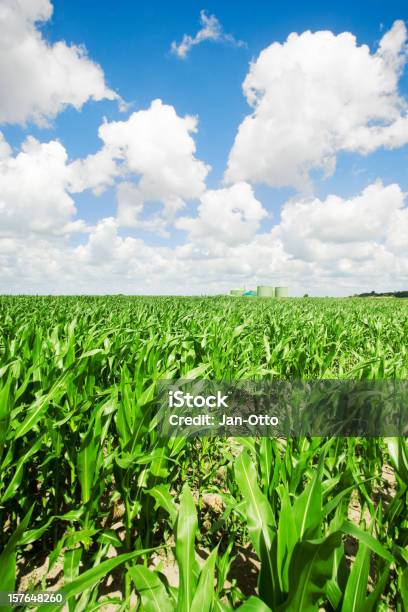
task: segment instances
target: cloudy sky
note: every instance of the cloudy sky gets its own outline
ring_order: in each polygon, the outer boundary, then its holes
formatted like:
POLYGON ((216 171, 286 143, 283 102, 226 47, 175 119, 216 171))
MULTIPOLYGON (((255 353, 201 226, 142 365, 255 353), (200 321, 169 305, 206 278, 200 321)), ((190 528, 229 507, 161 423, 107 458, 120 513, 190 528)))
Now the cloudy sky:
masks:
POLYGON ((245 3, 180 1, 164 2, 102 0, 97 3, 74 0, 0 0, 0 293, 70 293, 214 294, 238 286, 250 287, 264 283, 289 285, 291 295, 347 295, 360 291, 408 289, 408 57, 407 34, 408 8, 405 1, 340 1, 329 10, 326 2, 245 3))

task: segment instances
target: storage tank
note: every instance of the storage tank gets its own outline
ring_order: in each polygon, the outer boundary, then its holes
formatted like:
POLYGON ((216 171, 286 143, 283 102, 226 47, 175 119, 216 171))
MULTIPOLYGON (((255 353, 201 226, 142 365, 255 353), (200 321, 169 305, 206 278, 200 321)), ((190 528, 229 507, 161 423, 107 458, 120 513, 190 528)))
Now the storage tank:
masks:
POLYGON ((275 289, 275 293, 276 297, 287 297, 288 295, 288 287, 276 287, 275 289))
POLYGON ((271 286, 258 286, 257 289, 257 296, 260 297, 275 297, 275 288, 271 286))
POLYGON ((233 296, 242 296, 244 292, 244 289, 233 289, 231 290, 230 291, 230 295, 233 296))

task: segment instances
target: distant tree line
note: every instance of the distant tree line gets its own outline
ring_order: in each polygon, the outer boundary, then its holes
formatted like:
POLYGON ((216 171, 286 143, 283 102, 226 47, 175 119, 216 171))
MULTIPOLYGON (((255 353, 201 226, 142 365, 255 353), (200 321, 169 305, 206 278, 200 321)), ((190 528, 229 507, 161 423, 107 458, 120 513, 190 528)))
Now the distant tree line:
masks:
POLYGON ((373 291, 369 292, 357 294, 356 298, 357 297, 387 297, 404 298, 408 298, 408 291, 386 292, 380 293, 374 292, 376 291, 373 291))

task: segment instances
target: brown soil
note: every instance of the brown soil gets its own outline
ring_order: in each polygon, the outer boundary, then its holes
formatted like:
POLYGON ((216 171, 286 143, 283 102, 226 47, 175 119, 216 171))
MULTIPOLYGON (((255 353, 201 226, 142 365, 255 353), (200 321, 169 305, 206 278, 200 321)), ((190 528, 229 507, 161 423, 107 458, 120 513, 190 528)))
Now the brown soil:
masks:
MULTIPOLYGON (((26 548, 27 559, 23 556, 19 558, 17 567, 18 581, 18 590, 23 592, 34 588, 57 591, 63 588, 63 551, 49 574, 48 571, 48 556, 42 551, 37 551, 34 544, 26 548)), ((232 550, 235 556, 224 588, 228 589, 235 584, 247 597, 257 593, 257 585, 260 563, 250 544, 243 546, 237 546, 232 550)), ((178 566, 172 552, 170 548, 156 553, 151 557, 149 568, 159 570, 167 579, 170 586, 177 587, 179 582, 178 566)), ((384 506, 390 503, 395 494, 397 485, 393 469, 386 463, 382 469, 382 484, 373 489, 373 501, 376 506, 381 499, 384 506)), ((120 568, 107 577, 101 587, 101 601, 107 598, 116 598, 120 601, 122 597, 121 584, 121 572, 120 568)), ((201 497, 202 512, 207 516, 217 517, 223 512, 224 505, 222 497, 217 493, 203 493, 201 497)), ((358 494, 355 490, 351 496, 348 512, 348 519, 358 526, 363 518, 368 528, 371 518, 365 504, 363 513, 358 494)), ((124 505, 117 505, 105 522, 119 533, 123 526, 120 520, 124 513, 124 505)), ((358 544, 353 538, 347 537, 345 543, 346 559, 351 565, 357 551, 358 544)), ((201 567, 210 552, 205 549, 198 549, 196 555, 197 561, 201 567)), ((119 609, 120 604, 108 603, 100 608, 101 612, 114 612, 119 609)), ((110 559, 118 554, 114 547, 110 547, 107 555, 110 559)), ((137 596, 133 593, 131 610, 136 606, 137 596)), ((199 496, 198 492, 194 491, 193 496, 197 503, 199 496)), ((174 547, 174 539, 167 544, 174 547)), ((64 612, 69 608, 63 607, 64 612)))

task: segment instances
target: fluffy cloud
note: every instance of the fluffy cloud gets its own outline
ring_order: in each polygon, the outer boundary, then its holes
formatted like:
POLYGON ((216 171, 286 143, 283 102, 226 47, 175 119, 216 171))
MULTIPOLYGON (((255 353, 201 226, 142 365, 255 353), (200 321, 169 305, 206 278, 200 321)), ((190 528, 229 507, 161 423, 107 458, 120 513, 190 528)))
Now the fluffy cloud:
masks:
MULTIPOLYGON (((162 201, 168 209, 180 208, 183 199, 198 198, 205 191, 205 180, 210 167, 195 157, 196 147, 193 136, 197 131, 197 118, 189 116, 182 117, 178 116, 173 106, 164 104, 157 98, 151 104, 149 108, 132 113, 127 120, 109 122, 105 121, 100 127, 98 133, 103 145, 97 153, 88 155, 85 159, 76 160, 71 164, 73 189, 79 192, 89 187, 97 194, 115 183, 116 178, 138 176, 137 191, 132 189, 132 197, 127 197, 127 212, 123 217, 131 218, 138 215, 141 202, 148 200, 162 201), (131 212, 133 200, 135 210, 131 212)), ((119 199, 123 200, 123 194, 119 194, 119 199)))
POLYGON ((195 158, 196 146, 191 134, 197 132, 197 119, 191 116, 179 117, 173 106, 163 104, 160 99, 153 101, 148 109, 132 113, 126 121, 106 122, 99 128, 99 135, 110 154, 122 162, 122 171, 140 175, 139 187, 145 199, 163 200, 174 197, 185 198, 195 198, 200 196, 205 188, 205 179, 210 167, 195 158))
POLYGON ((181 59, 185 59, 193 46, 195 46, 207 40, 215 42, 227 42, 238 47, 245 47, 246 45, 243 41, 237 40, 230 34, 224 33, 221 25, 215 15, 207 15, 203 9, 200 13, 200 21, 202 28, 197 32, 195 36, 184 34, 181 42, 177 44, 174 40, 171 45, 171 52, 181 59))
POLYGON ((5 139, 3 134, 4 133, 0 132, 0 159, 3 158, 10 156, 12 151, 11 148, 5 139))
POLYGON ((146 292, 213 292, 223 290, 236 284, 252 285, 265 282, 288 284, 294 293, 313 292, 320 294, 345 294, 380 286, 386 288, 403 288, 408 280, 408 210, 405 205, 405 195, 397 184, 385 185, 378 180, 353 198, 346 199, 332 195, 323 201, 317 199, 291 200, 283 206, 280 223, 266 233, 256 233, 265 212, 247 184, 238 184, 226 189, 208 191, 202 196, 197 217, 183 226, 189 231, 187 243, 173 248, 153 248, 131 238, 119 238, 117 221, 106 222, 110 230, 103 236, 109 255, 101 256, 102 250, 95 251, 93 235, 98 235, 98 243, 103 234, 97 227, 84 249, 95 254, 89 260, 97 267, 102 261, 106 267, 106 278, 112 277, 126 285, 134 278, 143 285, 144 279, 148 279, 149 287, 146 292), (184 288, 182 278, 186 279, 184 288))
POLYGON ((120 227, 132 227, 152 232, 163 237, 168 237, 169 233, 166 227, 173 223, 177 211, 184 206, 184 202, 178 198, 164 200, 161 210, 142 218, 143 211, 145 210, 145 202, 141 191, 138 186, 131 182, 123 181, 117 185, 117 215, 116 219, 120 227))
POLYGON ((113 291, 153 293, 157 292, 157 283, 162 283, 162 287, 170 287, 176 280, 180 267, 174 255, 174 251, 167 247, 150 247, 142 240, 131 237, 123 237, 119 235, 119 225, 115 218, 110 217, 101 220, 91 232, 87 242, 71 251, 71 262, 75 262, 80 271, 77 275, 79 286, 89 286, 85 291, 89 292, 91 287, 98 293, 105 291, 113 291))
POLYGON ((42 125, 68 105, 80 109, 87 100, 118 99, 118 95, 106 86, 102 69, 87 56, 85 48, 81 46, 69 45, 62 41, 50 45, 43 37, 36 24, 48 21, 51 17, 53 9, 50 0, 2 0, 0 8, 0 78, 2 89, 8 95, 2 95, 0 101, 0 123, 24 123, 30 120, 42 125))
POLYGON ((118 176, 126 179, 126 184, 118 189, 118 219, 121 225, 132 227, 142 227, 139 217, 146 202, 152 201, 162 203, 163 207, 161 218, 157 217, 151 227, 156 227, 174 219, 176 212, 184 206, 184 200, 199 198, 205 190, 205 180, 210 167, 195 157, 196 145, 192 135, 197 131, 197 118, 189 116, 182 117, 178 116, 173 106, 164 104, 158 99, 153 101, 148 109, 135 112, 125 121, 105 122, 99 127, 99 136, 103 142, 103 146, 99 152, 73 164, 75 187, 79 189, 91 186, 96 192, 112 184, 118 176))
POLYGON ((245 242, 230 244, 223 241, 211 248, 199 236, 190 238, 185 244, 174 247, 154 247, 141 240, 121 235, 118 221, 111 217, 102 219, 92 228, 82 246, 72 247, 64 237, 44 238, 0 238, 0 289, 17 292, 119 293, 214 293, 227 290, 235 285, 251 287, 265 283, 289 285, 291 294, 300 295, 306 292, 319 295, 345 295, 374 288, 383 289, 403 289, 408 281, 408 251, 406 239, 408 224, 408 210, 404 205, 404 196, 397 184, 385 186, 378 181, 354 198, 346 199, 330 196, 324 201, 317 199, 290 201, 283 208, 281 222, 268 233, 258 233, 245 242))
MULTIPOLYGON (((16 154, 0 133, 0 290, 13 292, 92 293, 216 293, 237 285, 288 284, 292 294, 349 294, 361 289, 404 289, 408 280, 408 211, 401 187, 375 182, 351 199, 330 195, 325 200, 296 196, 282 207, 280 220, 268 233, 260 228, 268 213, 255 196, 249 181, 262 181, 274 186, 289 185, 304 188, 313 169, 333 172, 337 151, 356 151, 365 155, 382 146, 392 148, 408 142, 407 102, 398 95, 398 82, 406 57, 406 30, 400 21, 382 38, 376 54, 357 44, 353 35, 324 32, 291 35, 285 43, 270 45, 252 66, 243 87, 253 111, 240 127, 230 158, 226 178, 231 184, 224 188, 207 190, 205 183, 210 167, 197 158, 195 138, 197 118, 177 115, 175 108, 155 99, 149 108, 132 113, 126 121, 103 122, 98 132, 103 144, 98 152, 72 162, 59 140, 42 143, 29 136, 16 154), (74 195, 90 188, 96 195, 112 185, 116 187, 117 215, 100 219, 92 228, 77 218, 74 195), (126 226, 166 236, 170 227, 185 231, 185 243, 160 247, 126 234, 126 226), (199 201, 196 216, 178 215, 188 200, 199 201)), ((0 52, 0 75, 13 96, 0 102, 0 121, 47 120, 69 103, 79 108, 88 98, 116 97, 105 86, 102 72, 80 49, 61 43, 49 46, 34 25, 51 17, 49 0, 3 0, 0 10, 0 52), (2 31, 4 19, 9 23, 12 36, 2 31)), ((176 51, 182 57, 203 38, 186 37, 176 51)), ((217 41, 222 34, 218 22, 206 17, 205 27, 217 41)))
POLYGON ((384 35, 376 52, 372 54, 366 45, 359 46, 351 33, 336 35, 329 31, 292 33, 284 44, 274 43, 264 50, 251 66, 243 85, 243 91, 253 110, 241 123, 229 157, 226 180, 232 182, 240 180, 260 181, 276 187, 291 186, 304 189, 307 185, 310 171, 317 168, 329 176, 334 170, 337 151, 352 151, 366 154, 382 146, 393 148, 408 142, 408 103, 398 94, 398 80, 407 57, 406 30, 403 21, 396 21, 391 30, 384 35))
POLYGON ((70 165, 70 183, 73 192, 80 192, 86 189, 91 189, 95 195, 99 195, 107 188, 111 186, 115 183, 116 178, 120 176, 122 172, 118 166, 114 155, 107 147, 103 147, 97 153, 88 155, 86 158, 73 161, 70 165))
POLYGON ((250 287, 265 283, 289 285, 291 294, 344 295, 371 289, 403 289, 408 281, 408 210, 405 204, 405 195, 397 184, 385 185, 376 181, 355 197, 346 199, 331 195, 324 200, 315 198, 290 200, 283 206, 280 222, 268 232, 261 233, 253 226, 248 230, 246 223, 258 225, 265 214, 247 184, 239 184, 225 190, 212 190, 203 195, 198 216, 185 226, 189 233, 187 243, 176 246, 152 246, 142 240, 123 235, 118 220, 112 217, 101 219, 93 228, 89 228, 83 244, 74 248, 64 236, 44 237, 32 233, 24 238, 17 236, 0 239, 0 288, 16 291, 33 291, 100 293, 216 293, 240 284, 250 287), (224 220, 236 210, 244 216, 227 224, 236 230, 229 235, 224 220), (214 239, 215 226, 219 226, 218 238, 214 239))
POLYGON ((5 236, 33 232, 44 234, 50 234, 63 231, 64 226, 71 220, 76 211, 74 203, 67 191, 70 173, 67 164, 67 154, 63 146, 57 140, 46 143, 40 143, 30 136, 24 143, 20 152, 14 158, 7 149, 0 159, 0 236, 5 236))
MULTIPOLYGON (((285 250, 291 257, 318 264, 333 270, 340 272, 346 268, 358 276, 358 268, 367 262, 371 265, 376 261, 377 256, 404 257, 408 256, 408 243, 406 239, 408 232, 408 210, 405 206, 405 195, 397 184, 385 186, 379 181, 368 186, 357 197, 346 199, 331 195, 325 200, 314 199, 294 200, 285 204, 281 212, 281 222, 271 232, 272 238, 281 241, 285 250)), ((381 275, 381 267, 376 272, 381 275)))
POLYGON ((105 183, 107 178, 117 174, 116 166, 111 159, 102 163, 100 154, 70 163, 65 147, 57 140, 42 143, 30 136, 23 142, 19 152, 15 154, 0 132, 0 237, 27 236, 35 234, 45 237, 89 231, 84 221, 75 218, 77 212, 73 195, 90 188, 99 193, 101 189, 98 179, 103 176, 105 183))
POLYGON ((166 106, 156 99, 148 109, 133 113, 128 120, 102 124, 98 132, 104 144, 97 153, 70 162, 64 146, 58 140, 42 143, 29 136, 17 155, 13 156, 11 149, 0 132, 0 218, 2 235, 26 234, 33 232, 45 234, 70 233, 86 229, 82 221, 74 219, 76 209, 72 195, 90 188, 97 195, 117 182, 118 221, 121 226, 136 227, 166 235, 166 225, 173 222, 177 213, 184 205, 184 200, 199 198, 205 192, 205 179, 210 168, 195 157, 195 143, 192 135, 197 129, 197 120, 193 117, 179 117, 172 106, 166 106), (148 201, 161 202, 161 211, 141 221, 140 216, 148 201))
POLYGON ((136 227, 140 222, 139 218, 142 213, 144 206, 143 198, 137 186, 130 182, 123 181, 118 185, 117 192, 117 218, 120 225, 127 227, 136 227))
POLYGON ((267 216, 267 212, 255 197, 251 186, 247 183, 242 182, 225 189, 209 190, 201 196, 201 202, 198 208, 198 216, 194 218, 181 218, 176 221, 176 226, 181 229, 187 230, 190 240, 208 247, 221 244, 228 246, 232 246, 251 241, 259 227, 261 219, 267 216))

